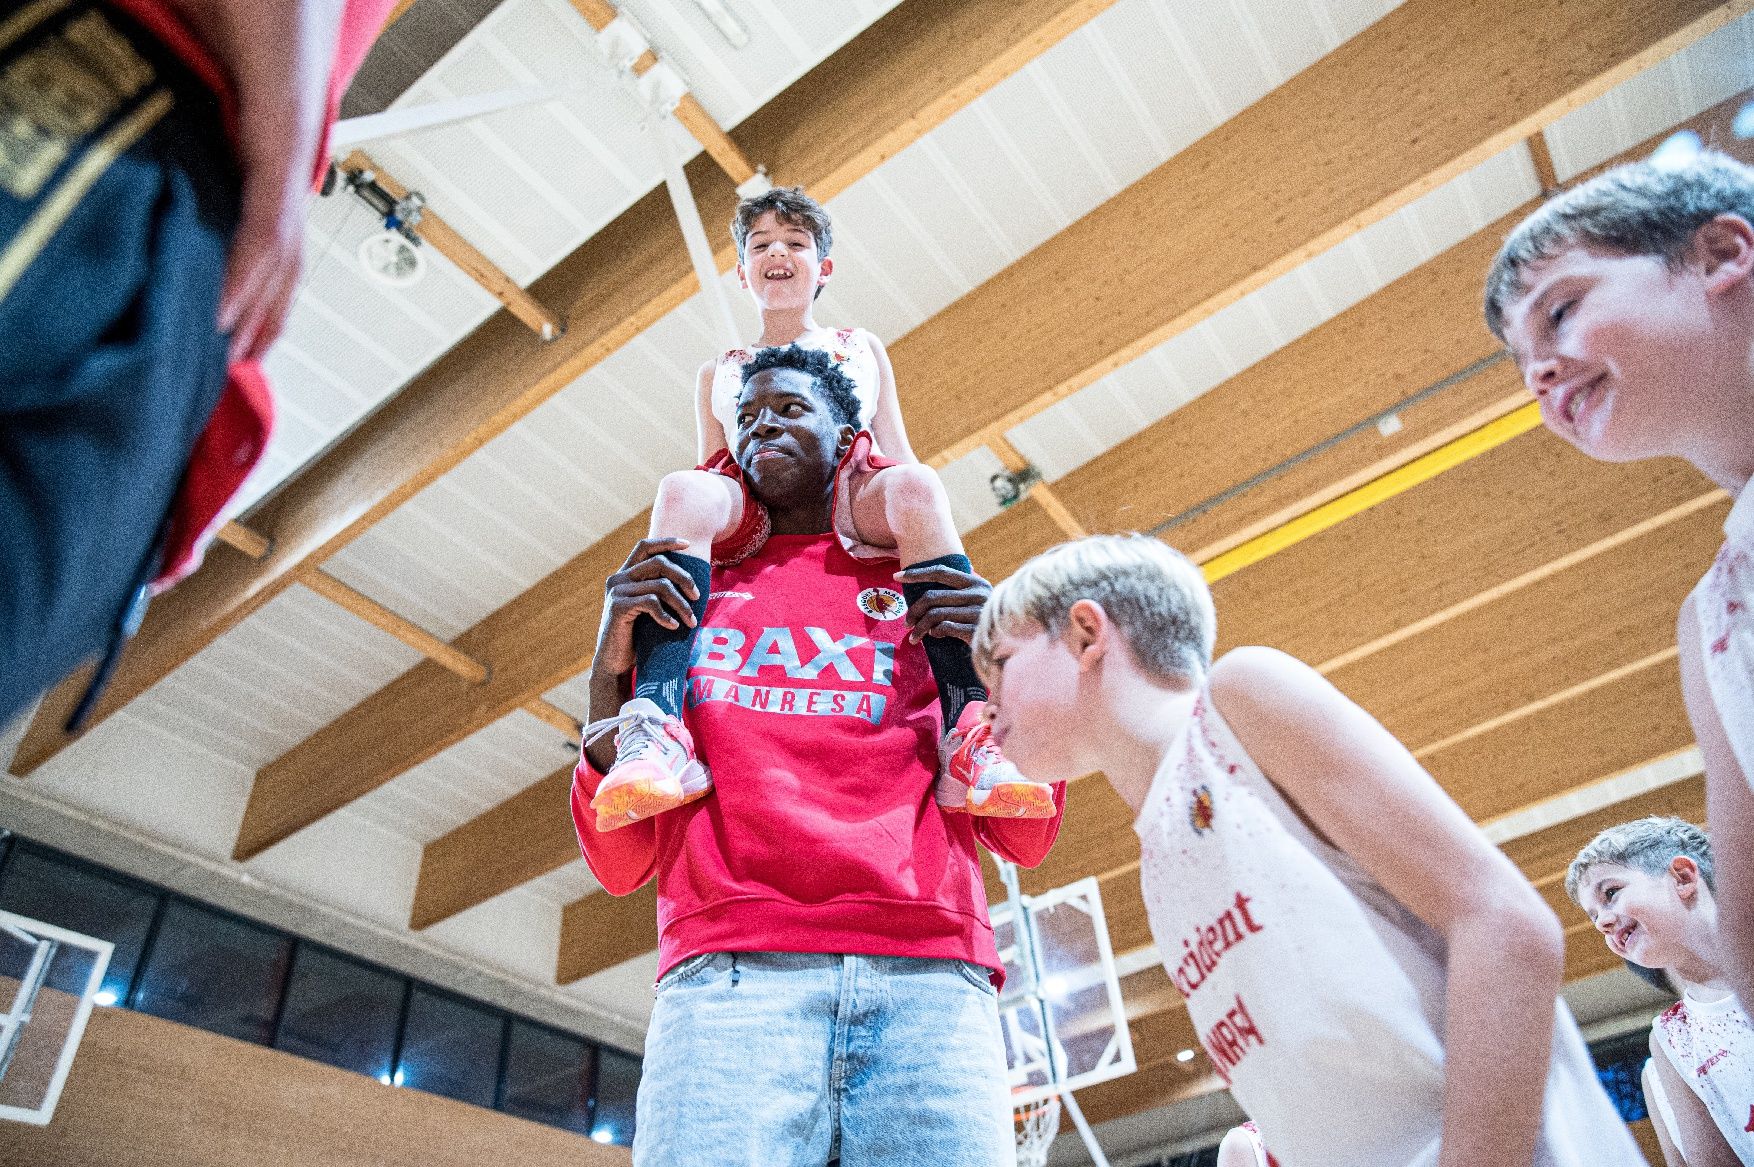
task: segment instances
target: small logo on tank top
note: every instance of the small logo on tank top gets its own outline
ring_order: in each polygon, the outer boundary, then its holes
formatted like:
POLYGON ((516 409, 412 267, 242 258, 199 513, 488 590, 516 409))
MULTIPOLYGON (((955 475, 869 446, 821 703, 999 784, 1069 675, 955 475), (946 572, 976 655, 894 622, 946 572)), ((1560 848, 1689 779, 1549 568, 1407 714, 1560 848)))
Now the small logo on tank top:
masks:
POLYGON ((1188 814, 1189 821, 1196 834, 1203 835, 1212 829, 1214 821, 1214 806, 1213 799, 1209 786, 1202 785, 1194 790, 1190 798, 1188 814))
POLYGON ((892 589, 881 587, 874 587, 863 590, 857 597, 858 608, 869 618, 880 621, 888 621, 901 618, 905 614, 906 606, 904 596, 892 589))

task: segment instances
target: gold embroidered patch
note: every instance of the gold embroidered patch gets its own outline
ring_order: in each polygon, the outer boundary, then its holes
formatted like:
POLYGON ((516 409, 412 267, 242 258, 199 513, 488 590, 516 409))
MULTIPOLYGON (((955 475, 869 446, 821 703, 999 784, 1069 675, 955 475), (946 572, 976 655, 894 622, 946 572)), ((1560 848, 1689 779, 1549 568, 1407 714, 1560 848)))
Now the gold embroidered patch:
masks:
POLYGON ((121 107, 155 80, 155 70, 98 11, 87 12, 0 67, 0 188, 22 201, 32 199, 77 146, 80 140, 114 116, 121 107))

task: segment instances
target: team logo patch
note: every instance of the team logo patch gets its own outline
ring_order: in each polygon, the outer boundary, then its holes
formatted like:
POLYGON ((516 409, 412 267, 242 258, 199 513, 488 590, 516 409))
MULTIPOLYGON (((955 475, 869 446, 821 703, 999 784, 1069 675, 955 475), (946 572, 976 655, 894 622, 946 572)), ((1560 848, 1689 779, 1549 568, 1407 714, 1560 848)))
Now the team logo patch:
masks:
POLYGON ((875 620, 884 621, 899 619, 906 612, 906 604, 903 596, 895 590, 881 587, 873 587, 862 591, 857 598, 858 607, 867 616, 875 620))
POLYGON ((1211 830, 1214 822, 1214 807, 1212 795, 1209 786, 1202 785, 1193 791, 1190 799, 1188 815, 1190 824, 1197 834, 1203 834, 1211 830))

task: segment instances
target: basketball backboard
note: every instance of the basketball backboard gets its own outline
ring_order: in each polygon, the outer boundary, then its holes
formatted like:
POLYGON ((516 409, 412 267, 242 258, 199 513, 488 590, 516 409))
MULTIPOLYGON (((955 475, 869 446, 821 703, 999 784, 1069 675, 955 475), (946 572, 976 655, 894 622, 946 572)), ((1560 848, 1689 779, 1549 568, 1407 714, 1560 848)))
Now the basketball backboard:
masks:
POLYGON ((109 942, 0 910, 0 1118, 46 1126, 53 1115, 114 947, 109 942))
POLYGON ((1089 877, 1038 896, 1019 895, 990 909, 997 943, 1006 971, 1006 986, 999 1002, 1011 1078, 1014 1108, 1134 1072, 1136 1066, 1097 879, 1089 877))

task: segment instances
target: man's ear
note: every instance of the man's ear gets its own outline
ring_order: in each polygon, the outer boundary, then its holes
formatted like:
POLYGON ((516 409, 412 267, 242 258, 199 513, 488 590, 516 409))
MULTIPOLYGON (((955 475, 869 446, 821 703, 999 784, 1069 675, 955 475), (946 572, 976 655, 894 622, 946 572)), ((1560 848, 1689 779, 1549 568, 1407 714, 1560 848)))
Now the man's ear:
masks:
POLYGON ((855 427, 849 424, 842 424, 837 431, 837 452, 843 454, 849 449, 857 435, 858 431, 855 427))
POLYGON ((1725 292, 1748 282, 1754 271, 1754 225, 1741 215, 1727 213, 1716 216, 1696 229, 1690 248, 1691 258, 1700 265, 1706 280, 1708 292, 1725 292))
POLYGON ((1668 868, 1668 874, 1675 884, 1678 896, 1684 904, 1692 905, 1697 898, 1703 883, 1701 872, 1696 861, 1690 857, 1682 855, 1672 859, 1668 868))

